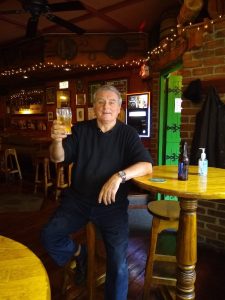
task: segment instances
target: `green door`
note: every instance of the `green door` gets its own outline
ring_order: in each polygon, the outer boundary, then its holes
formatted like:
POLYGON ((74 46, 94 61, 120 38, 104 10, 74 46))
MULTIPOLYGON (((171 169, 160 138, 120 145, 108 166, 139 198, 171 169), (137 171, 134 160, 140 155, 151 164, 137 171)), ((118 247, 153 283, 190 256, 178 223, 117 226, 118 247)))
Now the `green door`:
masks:
MULTIPOLYGON (((179 152, 180 138, 181 110, 180 108, 181 104, 181 96, 182 80, 182 76, 178 75, 174 75, 168 72, 161 76, 161 80, 160 111, 160 119, 159 142, 159 165, 163 164, 168 165, 177 165, 178 163, 179 152)), ((177 200, 177 197, 166 195, 162 195, 158 194, 158 199, 173 200, 177 200)))
POLYGON ((176 165, 178 164, 180 137, 181 112, 181 95, 182 81, 182 77, 178 75, 171 75, 166 79, 168 80, 167 89, 167 107, 165 133, 165 165, 176 165))

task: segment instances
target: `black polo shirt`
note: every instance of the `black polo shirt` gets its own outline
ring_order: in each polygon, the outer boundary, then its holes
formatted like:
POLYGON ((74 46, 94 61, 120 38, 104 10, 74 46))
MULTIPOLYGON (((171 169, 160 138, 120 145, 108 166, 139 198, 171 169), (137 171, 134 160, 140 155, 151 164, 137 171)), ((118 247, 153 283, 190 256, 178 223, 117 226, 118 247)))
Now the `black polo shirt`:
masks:
MULTIPOLYGON (((79 122, 72 127, 72 135, 70 135, 63 141, 63 145, 65 152, 65 162, 69 163, 73 162, 72 177, 71 187, 74 192, 76 197, 89 203, 97 204, 98 196, 102 186, 113 174, 130 166, 138 162, 152 162, 150 154, 144 147, 136 131, 130 126, 118 121, 112 130, 104 133, 98 128, 96 119, 87 121, 79 122)), ((128 181, 124 184, 121 184, 116 195, 116 203, 122 201, 127 197, 128 189, 128 181)))

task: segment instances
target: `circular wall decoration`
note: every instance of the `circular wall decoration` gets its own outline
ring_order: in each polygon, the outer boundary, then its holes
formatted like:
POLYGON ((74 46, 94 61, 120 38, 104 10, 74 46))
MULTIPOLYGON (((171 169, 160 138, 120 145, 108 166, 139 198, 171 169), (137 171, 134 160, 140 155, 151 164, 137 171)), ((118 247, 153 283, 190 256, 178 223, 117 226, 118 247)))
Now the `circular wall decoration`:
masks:
POLYGON ((70 38, 63 38, 59 40, 58 43, 57 53, 59 57, 65 60, 70 60, 74 58, 77 54, 78 51, 77 46, 74 40, 70 38))
POLYGON ((105 51, 108 57, 109 57, 113 59, 119 59, 123 58, 126 54, 128 50, 128 48, 127 44, 125 40, 119 37, 118 37, 110 39, 108 42, 107 42, 105 51))

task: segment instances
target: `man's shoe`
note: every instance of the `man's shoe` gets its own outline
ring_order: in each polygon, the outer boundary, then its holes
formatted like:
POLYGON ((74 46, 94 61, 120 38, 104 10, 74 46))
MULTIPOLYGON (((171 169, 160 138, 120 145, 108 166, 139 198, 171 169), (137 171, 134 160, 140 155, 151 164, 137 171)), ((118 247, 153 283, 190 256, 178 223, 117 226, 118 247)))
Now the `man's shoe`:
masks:
POLYGON ((78 256, 74 256, 75 261, 76 265, 75 269, 74 270, 74 279, 76 284, 80 284, 84 282, 86 278, 87 270, 87 250, 85 245, 81 245, 81 248, 80 253, 78 256))

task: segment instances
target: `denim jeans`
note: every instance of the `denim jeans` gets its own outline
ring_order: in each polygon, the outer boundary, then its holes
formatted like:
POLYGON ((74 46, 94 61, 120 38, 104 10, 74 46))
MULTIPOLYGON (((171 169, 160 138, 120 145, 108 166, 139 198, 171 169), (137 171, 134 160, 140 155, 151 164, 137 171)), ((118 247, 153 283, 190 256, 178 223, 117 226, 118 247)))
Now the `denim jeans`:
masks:
POLYGON ((102 205, 91 206, 79 200, 75 199, 71 190, 67 190, 64 194, 62 198, 61 204, 47 224, 43 228, 41 235, 42 242, 44 246, 49 254, 59 266, 63 266, 69 261, 76 250, 77 246, 74 241, 70 239, 70 234, 75 232, 86 225, 89 220, 96 224, 101 233, 106 249, 106 271, 105 294, 105 300, 127 300, 128 284, 128 272, 127 259, 128 237, 128 217, 127 210, 128 202, 126 198, 122 204, 102 205))

